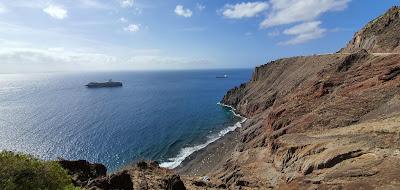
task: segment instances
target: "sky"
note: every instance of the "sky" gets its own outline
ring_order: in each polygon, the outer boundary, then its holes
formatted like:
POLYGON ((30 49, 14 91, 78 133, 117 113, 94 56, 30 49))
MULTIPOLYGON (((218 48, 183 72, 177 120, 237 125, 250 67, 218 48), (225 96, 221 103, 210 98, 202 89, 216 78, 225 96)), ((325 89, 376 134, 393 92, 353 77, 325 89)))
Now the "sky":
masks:
POLYGON ((382 14, 393 5, 400 5, 400 0, 269 0, 265 1, 237 0, 0 0, 0 73, 52 72, 67 71, 91 71, 138 70, 166 70, 252 68, 278 58, 302 55, 308 55, 335 52, 345 45, 355 33, 369 21, 382 14))

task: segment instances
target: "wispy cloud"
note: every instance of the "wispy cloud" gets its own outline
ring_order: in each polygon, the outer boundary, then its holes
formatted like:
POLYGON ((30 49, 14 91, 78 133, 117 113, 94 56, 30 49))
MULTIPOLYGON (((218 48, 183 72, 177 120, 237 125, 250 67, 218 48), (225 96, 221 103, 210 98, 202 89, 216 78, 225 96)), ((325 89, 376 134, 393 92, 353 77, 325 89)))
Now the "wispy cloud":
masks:
POLYGON ((1 72, 27 72, 50 71, 82 70, 91 70, 91 68, 104 69, 109 68, 109 66, 116 63, 117 59, 116 57, 103 54, 93 53, 83 53, 70 51, 66 51, 62 48, 51 48, 47 49, 33 48, 0 48, 0 58, 2 61, 0 65, 3 71, 1 72))
POLYGON ((125 31, 134 32, 138 32, 140 29, 140 25, 138 24, 129 24, 128 26, 124 28, 125 31))
POLYGON ((181 5, 177 5, 174 11, 176 15, 181 16, 187 18, 188 18, 192 16, 192 12, 191 10, 186 8, 186 9, 181 5))
POLYGON ((68 14, 67 10, 60 6, 56 5, 51 5, 47 6, 47 7, 43 9, 43 13, 44 12, 52 17, 56 19, 60 19, 60 20, 64 19, 68 16, 67 12, 68 14))
MULTIPOLYGON (((151 49, 151 45, 148 49, 137 49, 125 44, 117 44, 111 43, 106 40, 99 40, 90 36, 81 35, 56 28, 37 28, 33 26, 25 25, 20 25, 13 23, 6 23, 0 20, 0 73, 36 72, 59 71, 111 70, 134 70, 157 69, 174 69, 203 68, 212 67, 207 60, 200 57, 191 56, 185 57, 168 52, 168 54, 159 49, 151 49)), ((137 23, 132 23, 136 25, 127 26, 126 30, 130 32, 145 30, 145 26, 141 26, 137 23)))
POLYGON ((100 41, 89 38, 87 36, 79 35, 60 30, 56 28, 43 28, 45 29, 34 28, 29 26, 10 23, 0 21, 0 47, 5 48, 17 48, 46 49, 54 47, 54 45, 65 47, 65 49, 74 49, 74 51, 87 52, 97 52, 95 51, 104 52, 110 52, 113 50, 122 49, 124 48, 108 43, 104 41, 100 41))
MULTIPOLYGON (((323 37, 328 30, 320 27, 322 21, 316 21, 320 16, 327 12, 334 11, 340 11, 346 9, 350 0, 270 0, 269 4, 271 7, 265 19, 260 24, 260 28, 269 28, 283 25, 298 24, 283 31, 282 34, 292 37, 288 40, 277 43, 280 45, 292 45, 299 44, 323 37)), ((281 34, 277 29, 268 33, 268 36, 273 37, 281 34)))
POLYGON ((198 3, 196 3, 196 8, 198 11, 202 11, 206 8, 205 5, 198 3))
POLYGON ((134 3, 134 0, 119 0, 119 2, 121 6, 122 7, 126 8, 129 7, 133 7, 134 3))
POLYGON ((260 13, 266 10, 269 6, 267 2, 248 2, 246 3, 242 2, 244 3, 240 3, 233 5, 229 4, 225 5, 225 6, 222 11, 223 16, 227 18, 234 19, 248 18, 256 16, 260 13))
POLYGON ((289 35, 295 36, 295 37, 287 41, 281 42, 278 44, 283 45, 292 45, 304 43, 311 40, 316 39, 323 37, 323 36, 327 30, 323 28, 320 28, 321 21, 314 21, 312 22, 308 22, 297 25, 291 28, 287 29, 283 31, 284 34, 289 35))
POLYGON ((330 11, 337 11, 345 9, 351 0, 271 0, 272 10, 267 17, 260 25, 261 28, 267 28, 280 25, 289 24, 300 22, 306 22, 314 20, 324 13, 330 11))

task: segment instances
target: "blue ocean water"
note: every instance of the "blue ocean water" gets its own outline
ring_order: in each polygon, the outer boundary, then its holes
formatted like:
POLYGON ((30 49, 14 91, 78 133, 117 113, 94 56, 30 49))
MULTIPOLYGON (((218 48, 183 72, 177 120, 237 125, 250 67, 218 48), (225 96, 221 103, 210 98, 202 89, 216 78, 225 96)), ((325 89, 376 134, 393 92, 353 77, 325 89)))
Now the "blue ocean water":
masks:
POLYGON ((235 117, 229 110, 217 104, 223 96, 227 90, 248 80, 251 74, 251 70, 209 70, 205 71, 177 71, 78 73, 30 74, 0 74, 0 150, 11 150, 33 154, 44 159, 55 159, 59 157, 67 159, 86 159, 90 161, 103 163, 112 171, 139 159, 145 159, 158 160, 168 167, 176 166, 188 154, 206 145, 209 141, 222 135, 236 124, 242 118, 235 117), (91 81, 104 81, 112 78, 116 81, 122 81, 125 86, 118 88, 88 89, 83 85, 91 81), (216 76, 228 74, 230 78, 217 80, 216 76))

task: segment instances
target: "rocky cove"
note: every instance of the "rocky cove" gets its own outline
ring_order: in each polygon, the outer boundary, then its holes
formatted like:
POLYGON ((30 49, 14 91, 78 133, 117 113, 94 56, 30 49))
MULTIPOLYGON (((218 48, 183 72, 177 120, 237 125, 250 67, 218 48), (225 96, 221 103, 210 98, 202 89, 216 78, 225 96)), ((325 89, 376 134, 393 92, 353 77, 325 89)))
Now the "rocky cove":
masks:
POLYGON ((400 189, 400 183, 400 7, 393 7, 384 14, 369 23, 357 33, 345 48, 331 54, 285 58, 270 62, 255 69, 251 80, 227 92, 220 103, 232 106, 237 113, 248 118, 239 128, 191 155, 177 168, 173 170, 160 167, 157 162, 140 161, 113 174, 106 175, 106 168, 100 164, 92 164, 85 161, 59 161, 60 165, 69 172, 75 185, 91 189, 400 189))

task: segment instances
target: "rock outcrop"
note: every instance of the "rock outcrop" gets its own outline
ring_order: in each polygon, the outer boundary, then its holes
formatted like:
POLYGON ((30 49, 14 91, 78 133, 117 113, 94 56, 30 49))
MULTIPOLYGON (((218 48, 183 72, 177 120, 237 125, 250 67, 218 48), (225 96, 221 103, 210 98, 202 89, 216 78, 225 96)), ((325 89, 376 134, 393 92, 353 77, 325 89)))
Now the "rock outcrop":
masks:
POLYGON ((64 160, 59 160, 58 162, 63 168, 67 170, 72 177, 73 183, 74 185, 90 189, 97 190, 112 190, 116 189, 123 190, 133 190, 133 185, 132 180, 130 176, 126 170, 121 171, 107 176, 107 170, 104 165, 95 163, 93 164, 85 160, 78 160, 74 161, 64 160))
POLYGON ((179 175, 177 175, 171 170, 164 168, 159 167, 158 162, 149 162, 141 161, 133 165, 126 168, 132 178, 133 184, 134 189, 144 190, 151 189, 175 190, 186 190, 185 184, 181 179, 179 175))
POLYGON ((118 172, 109 176, 107 176, 96 178, 92 180, 90 180, 86 186, 87 187, 94 190, 100 189, 98 190, 112 190, 116 189, 123 190, 132 190, 133 188, 133 184, 130 176, 126 170, 125 170, 118 172))
POLYGON ((394 7, 382 16, 367 24, 344 49, 335 54, 288 58, 276 60, 256 68, 250 81, 231 90, 223 97, 222 103, 234 106, 239 113, 249 118, 240 132, 240 142, 224 165, 212 173, 212 177, 220 179, 231 188, 238 187, 250 189, 365 189, 393 189, 400 188, 400 112, 400 23, 400 8, 394 7))
POLYGON ((388 12, 381 16, 368 23, 365 27, 355 34, 354 38, 349 42, 347 46, 339 52, 346 53, 351 53, 357 51, 361 49, 365 49, 372 53, 400 53, 400 30, 399 32, 400 24, 400 8, 396 6, 391 8, 388 12))
POLYGON ((77 160, 73 161, 65 160, 59 160, 58 163, 65 169, 66 169, 73 179, 73 183, 78 186, 84 186, 88 184, 89 180, 94 179, 100 177, 106 176, 107 169, 106 168, 103 164, 92 164, 85 160, 77 160))

